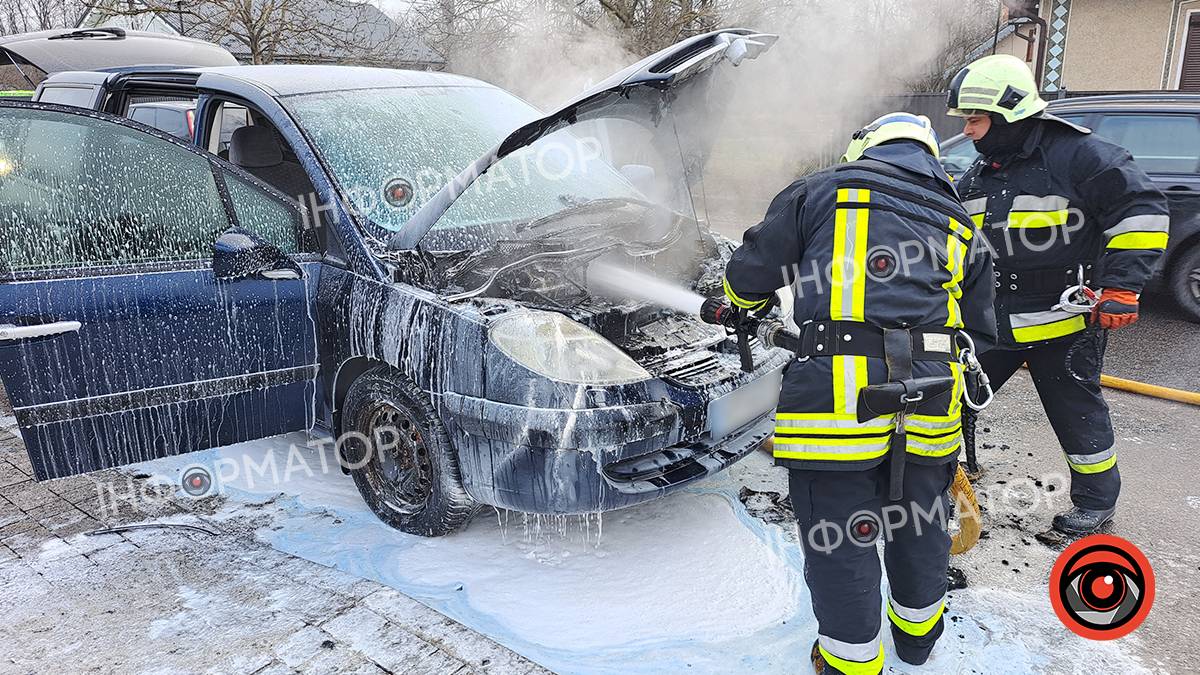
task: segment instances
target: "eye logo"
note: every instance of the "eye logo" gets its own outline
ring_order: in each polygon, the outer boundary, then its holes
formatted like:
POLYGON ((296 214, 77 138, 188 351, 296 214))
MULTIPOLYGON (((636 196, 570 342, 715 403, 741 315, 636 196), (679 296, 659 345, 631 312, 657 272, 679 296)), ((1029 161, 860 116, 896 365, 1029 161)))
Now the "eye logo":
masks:
POLYGON ((1107 640, 1122 637, 1137 628, 1148 614, 1154 599, 1154 576, 1149 562, 1139 549, 1128 541, 1109 535, 1092 535, 1076 541, 1059 556, 1051 572, 1050 583, 1051 603, 1059 619, 1073 632, 1088 639, 1107 640))
POLYGON ((182 474, 181 483, 182 489, 189 495, 193 497, 202 497, 207 496, 212 488, 212 480, 211 475, 205 467, 201 466, 192 466, 185 469, 182 474))

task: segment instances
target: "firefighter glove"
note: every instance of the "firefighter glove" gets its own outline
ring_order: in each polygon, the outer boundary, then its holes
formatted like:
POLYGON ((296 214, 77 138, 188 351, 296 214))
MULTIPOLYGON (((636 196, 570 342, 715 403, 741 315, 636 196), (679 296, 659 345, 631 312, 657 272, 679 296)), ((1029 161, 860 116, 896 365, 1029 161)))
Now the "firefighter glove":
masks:
POLYGON ((1093 320, 1098 322, 1103 329, 1119 329, 1134 323, 1138 318, 1139 307, 1137 294, 1131 291, 1116 289, 1105 289, 1102 293, 1093 315, 1093 320))

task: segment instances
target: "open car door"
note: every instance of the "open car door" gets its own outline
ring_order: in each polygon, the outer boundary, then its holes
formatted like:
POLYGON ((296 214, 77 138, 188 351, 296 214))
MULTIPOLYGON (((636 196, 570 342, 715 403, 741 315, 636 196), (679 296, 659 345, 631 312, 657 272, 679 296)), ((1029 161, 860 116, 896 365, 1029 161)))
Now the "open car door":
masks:
POLYGON ((165 134, 124 119, 75 108, 34 103, 0 102, 0 373, 38 479, 53 478, 299 430, 312 426, 317 365, 313 308, 319 263, 304 235, 303 215, 296 205, 247 174, 165 134))

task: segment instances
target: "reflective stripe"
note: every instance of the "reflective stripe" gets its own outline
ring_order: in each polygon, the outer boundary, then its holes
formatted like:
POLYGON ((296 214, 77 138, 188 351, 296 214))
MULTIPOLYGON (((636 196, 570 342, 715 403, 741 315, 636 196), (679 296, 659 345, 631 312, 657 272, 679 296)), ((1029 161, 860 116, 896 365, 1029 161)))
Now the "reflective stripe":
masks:
POLYGON ((868 446, 855 446, 842 449, 827 445, 823 439, 821 443, 813 443, 811 439, 795 439, 774 437, 774 457, 782 459, 814 461, 859 461, 876 459, 886 454, 888 450, 888 439, 884 439, 876 445, 868 446))
POLYGON ((963 202, 963 205, 968 214, 972 216, 981 215, 986 211, 987 197, 980 197, 963 202))
POLYGON ((925 636, 933 629, 944 612, 945 602, 945 595, 942 598, 927 607, 916 609, 906 607, 896 602, 893 598, 889 597, 888 610, 889 619, 898 628, 906 633, 918 637, 925 636))
POLYGON ((867 373, 867 357, 861 356, 835 355, 832 359, 833 387, 833 395, 835 412, 857 413, 857 398, 859 390, 869 384, 867 373))
POLYGON ((1117 458, 1115 448, 1089 455, 1066 455, 1069 466, 1073 471, 1084 474, 1094 474, 1103 472, 1113 468, 1116 464, 1117 458))
POLYGON ((942 457, 952 454, 960 449, 962 442, 961 432, 955 432, 948 440, 940 441, 931 441, 922 439, 910 433, 906 436, 906 451, 916 455, 931 457, 942 457))
POLYGON ((1106 249, 1120 249, 1124 250, 1135 249, 1165 249, 1168 242, 1169 235, 1165 232, 1128 232, 1123 234, 1119 234, 1110 239, 1106 245, 1106 249))
POLYGON ((1009 317, 1015 342, 1033 342, 1055 338, 1081 331, 1086 328, 1086 321, 1083 315, 1077 315, 1058 310, 1012 314, 1009 317))
POLYGON ((1104 231, 1106 240, 1110 240, 1117 235, 1132 232, 1154 232, 1167 233, 1169 229, 1170 218, 1166 215, 1152 214, 1146 214, 1127 217, 1104 231))
POLYGON ((957 416, 961 415, 962 400, 962 394, 965 388, 965 379, 964 366, 958 362, 951 362, 950 365, 954 382, 951 394, 951 404, 949 408, 949 416, 957 416))
POLYGON ((816 434, 856 434, 889 433, 894 427, 894 417, 882 417, 859 423, 854 414, 812 413, 776 413, 776 430, 785 433, 809 432, 816 434))
POLYGON ((1069 204, 1069 200, 1065 197, 1054 195, 1043 196, 1019 195, 1013 198, 1011 210, 1015 211, 1038 212, 1045 212, 1064 211, 1068 209, 1069 204))
MULTIPOLYGON (((864 321, 867 237, 869 210, 865 209, 845 208, 838 206, 835 216, 834 249, 831 267, 830 318, 834 320, 864 321)), ((870 202, 870 191, 863 189, 842 189, 837 190, 837 202, 870 202)))
POLYGON ((957 413, 943 415, 931 415, 913 414, 907 418, 907 427, 929 435, 950 433, 961 426, 961 416, 957 413))
POLYGON ((1011 228, 1030 229, 1060 226, 1066 224, 1069 213, 1066 209, 1056 211, 1013 211, 1009 212, 1008 225, 1011 228))
POLYGON ((733 290, 729 283, 727 277, 723 281, 723 286, 726 297, 736 306, 743 309, 755 310, 760 308, 768 302, 769 298, 756 302, 743 299, 738 296, 733 290))
POLYGON ((992 105, 996 103, 993 98, 977 96, 963 96, 960 94, 958 102, 960 109, 968 104, 992 105))
MULTIPOLYGON (((947 259, 946 268, 951 277, 941 286, 948 292, 947 307, 948 317, 944 326, 951 327, 963 327, 959 303, 962 293, 961 285, 966 247, 960 239, 953 235, 947 235, 947 259)), ((956 224, 951 219, 951 225, 956 224)))
POLYGON ((973 223, 976 227, 983 227, 984 223, 985 213, 980 213, 971 215, 971 219, 973 223))
POLYGON ((881 637, 877 635, 873 640, 867 643, 848 643, 822 635, 818 635, 819 651, 828 664, 834 667, 839 671, 848 675, 876 675, 882 671, 884 660, 884 655, 881 637))
POLYGON ((967 227, 951 217, 950 222, 950 229, 966 241, 970 241, 974 235, 974 229, 967 227))
POLYGON ((965 93, 968 94, 978 94, 988 96, 997 96, 1000 94, 999 90, 987 87, 971 86, 965 86, 960 88, 960 95, 965 93))

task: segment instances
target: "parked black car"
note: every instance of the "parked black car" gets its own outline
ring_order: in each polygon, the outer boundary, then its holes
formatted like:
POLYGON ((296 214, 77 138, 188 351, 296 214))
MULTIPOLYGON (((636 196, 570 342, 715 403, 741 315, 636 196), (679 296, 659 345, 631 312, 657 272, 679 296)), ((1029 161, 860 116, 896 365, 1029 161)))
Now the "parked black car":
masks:
MULTIPOLYGON (((1049 102, 1049 112, 1082 126, 1128 149, 1141 167, 1168 197, 1171 211, 1171 227, 1169 243, 1152 289, 1168 292, 1192 321, 1200 322, 1200 95, 1162 92, 1069 98, 1049 102)), ((956 178, 966 171, 977 156, 972 142, 960 134, 942 145, 942 163, 950 174, 956 178)))

